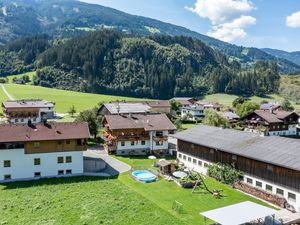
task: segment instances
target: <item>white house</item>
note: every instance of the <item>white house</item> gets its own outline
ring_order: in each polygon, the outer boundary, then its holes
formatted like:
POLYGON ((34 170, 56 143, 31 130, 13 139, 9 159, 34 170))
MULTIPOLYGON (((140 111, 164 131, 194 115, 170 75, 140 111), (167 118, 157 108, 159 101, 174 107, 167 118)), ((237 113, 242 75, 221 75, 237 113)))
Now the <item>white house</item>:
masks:
POLYGON ((187 106, 181 107, 181 118, 187 118, 185 119, 190 120, 194 121, 200 119, 204 117, 204 106, 202 105, 190 105, 192 106, 187 106))
MULTIPOLYGON (((300 140, 274 136, 264 137, 257 133, 253 133, 200 125, 196 127, 176 134, 175 136, 178 141, 177 159, 189 168, 205 174, 209 165, 217 163, 230 164, 234 163, 235 167, 244 173, 243 183, 252 188, 254 196, 258 192, 264 196, 269 194, 275 198, 281 198, 286 200, 296 211, 300 212, 300 140)), ((268 195, 265 200, 271 199, 268 195)))
POLYGON ((155 153, 159 154, 168 152, 168 137, 169 133, 175 131, 176 127, 172 123, 165 114, 133 114, 129 115, 108 115, 104 117, 102 125, 105 129, 102 135, 103 138, 106 142, 105 148, 110 154, 125 155, 144 155, 148 153, 155 153))
POLYGON ((37 125, 5 124, 0 125, 0 182, 20 180, 37 179, 37 178, 63 176, 78 175, 83 174, 83 151, 87 151, 86 139, 90 136, 88 126, 86 123, 42 123, 37 125))
POLYGON ((54 103, 43 100, 35 99, 32 99, 28 100, 11 100, 3 102, 2 105, 3 111, 8 120, 8 122, 16 124, 34 124, 39 123, 44 119, 53 119, 54 117, 54 103))

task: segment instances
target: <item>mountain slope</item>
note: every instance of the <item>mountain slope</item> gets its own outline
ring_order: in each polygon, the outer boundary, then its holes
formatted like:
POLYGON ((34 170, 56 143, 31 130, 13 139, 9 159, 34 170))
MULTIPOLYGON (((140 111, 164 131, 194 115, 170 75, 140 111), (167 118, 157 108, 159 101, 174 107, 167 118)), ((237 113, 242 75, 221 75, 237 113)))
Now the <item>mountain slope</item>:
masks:
POLYGON ((276 56, 274 57, 285 59, 294 63, 298 65, 300 65, 300 51, 290 52, 274 49, 267 48, 263 48, 262 50, 271 55, 276 56))
POLYGON ((3 44, 18 37, 27 36, 39 33, 44 32, 59 38, 71 37, 76 35, 80 35, 89 31, 99 30, 105 28, 109 28, 130 34, 139 35, 151 35, 155 34, 178 35, 183 35, 197 38, 231 58, 239 61, 245 66, 252 66, 256 60, 272 60, 277 61, 281 72, 285 73, 289 73, 300 70, 300 66, 285 59, 278 58, 259 49, 255 48, 246 48, 230 44, 198 33, 185 28, 145 17, 131 15, 111 8, 86 3, 73 0, 0 0, 0 30, 1 34, 0 41, 3 44))

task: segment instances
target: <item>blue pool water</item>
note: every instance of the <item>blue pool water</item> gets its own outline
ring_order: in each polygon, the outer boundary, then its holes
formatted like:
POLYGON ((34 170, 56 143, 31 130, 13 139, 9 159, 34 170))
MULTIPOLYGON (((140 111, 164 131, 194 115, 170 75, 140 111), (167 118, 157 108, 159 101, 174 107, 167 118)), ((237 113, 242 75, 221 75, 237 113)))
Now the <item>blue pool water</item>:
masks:
POLYGON ((132 173, 132 174, 137 180, 148 183, 148 182, 152 182, 156 180, 157 178, 157 176, 146 170, 138 170, 133 172, 132 173))

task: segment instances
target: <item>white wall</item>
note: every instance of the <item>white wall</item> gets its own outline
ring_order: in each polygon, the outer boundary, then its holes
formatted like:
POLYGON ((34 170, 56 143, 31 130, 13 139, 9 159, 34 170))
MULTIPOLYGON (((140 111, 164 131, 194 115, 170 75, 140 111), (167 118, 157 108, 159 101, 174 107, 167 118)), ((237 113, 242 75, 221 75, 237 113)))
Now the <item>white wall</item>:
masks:
MULTIPOLYGON (((244 180, 246 184, 247 182, 247 178, 248 178, 252 179, 252 186, 256 187, 255 186, 257 180, 258 181, 262 183, 262 189, 266 191, 266 186, 267 184, 272 186, 273 188, 272 194, 276 194, 276 189, 279 188, 283 190, 284 192, 284 196, 283 196, 288 202, 288 203, 294 207, 296 211, 300 212, 300 192, 295 191, 279 185, 277 185, 268 181, 263 180, 246 174, 245 176, 244 174, 244 180), (295 202, 288 199, 288 194, 289 192, 295 194, 296 194, 296 200, 295 202)), ((212 164, 212 163, 205 160, 194 157, 181 152, 177 152, 177 159, 184 164, 187 168, 192 169, 200 173, 205 174, 207 173, 207 169, 204 165, 205 163, 208 165, 212 164), (199 161, 201 162, 199 166, 199 161)))
POLYGON ((57 152, 53 153, 33 154, 24 154, 24 149, 10 149, 8 150, 0 150, 0 181, 3 181, 5 174, 10 174, 12 179, 27 179, 34 178, 34 172, 41 172, 41 177, 52 177, 58 175, 58 170, 64 170, 64 174, 67 170, 71 169, 73 174, 83 174, 83 152, 57 152), (58 155, 64 157, 64 164, 57 164, 57 159, 58 155), (11 160, 11 167, 5 168, 3 164, 5 160, 11 160), (65 156, 72 156, 72 163, 65 163, 65 156), (34 165, 34 158, 41 158, 41 165, 34 165))
MULTIPOLYGON (((268 132, 268 135, 273 136, 290 136, 297 135, 297 125, 289 125, 288 130, 272 131, 268 132)), ((246 128, 245 127, 245 131, 256 133, 258 133, 260 132, 254 129, 246 128)))

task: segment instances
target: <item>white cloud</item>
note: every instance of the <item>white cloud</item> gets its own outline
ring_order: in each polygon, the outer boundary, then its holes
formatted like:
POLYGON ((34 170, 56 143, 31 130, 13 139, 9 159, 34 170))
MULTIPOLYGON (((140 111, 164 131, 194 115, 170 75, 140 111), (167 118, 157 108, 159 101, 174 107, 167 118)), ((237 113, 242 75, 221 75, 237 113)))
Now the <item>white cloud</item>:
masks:
POLYGON ((292 14, 291 15, 286 17, 286 25, 289 27, 296 28, 300 28, 300 11, 296 12, 292 14))
POLYGON ((208 35, 224 41, 231 42, 235 40, 244 38, 247 34, 245 28, 256 23, 256 19, 251 16, 246 16, 245 14, 255 9, 255 7, 250 0, 196 0, 194 7, 187 7, 185 8, 199 15, 200 17, 209 19, 212 25, 212 29, 207 33, 208 35))
POLYGON ((220 39, 227 42, 231 42, 238 39, 241 39, 247 36, 247 34, 243 28, 244 28, 250 25, 254 25, 256 22, 256 18, 249 16, 242 16, 239 18, 235 19, 231 22, 225 23, 218 25, 212 27, 212 30, 207 33, 208 35, 218 39, 220 39))

